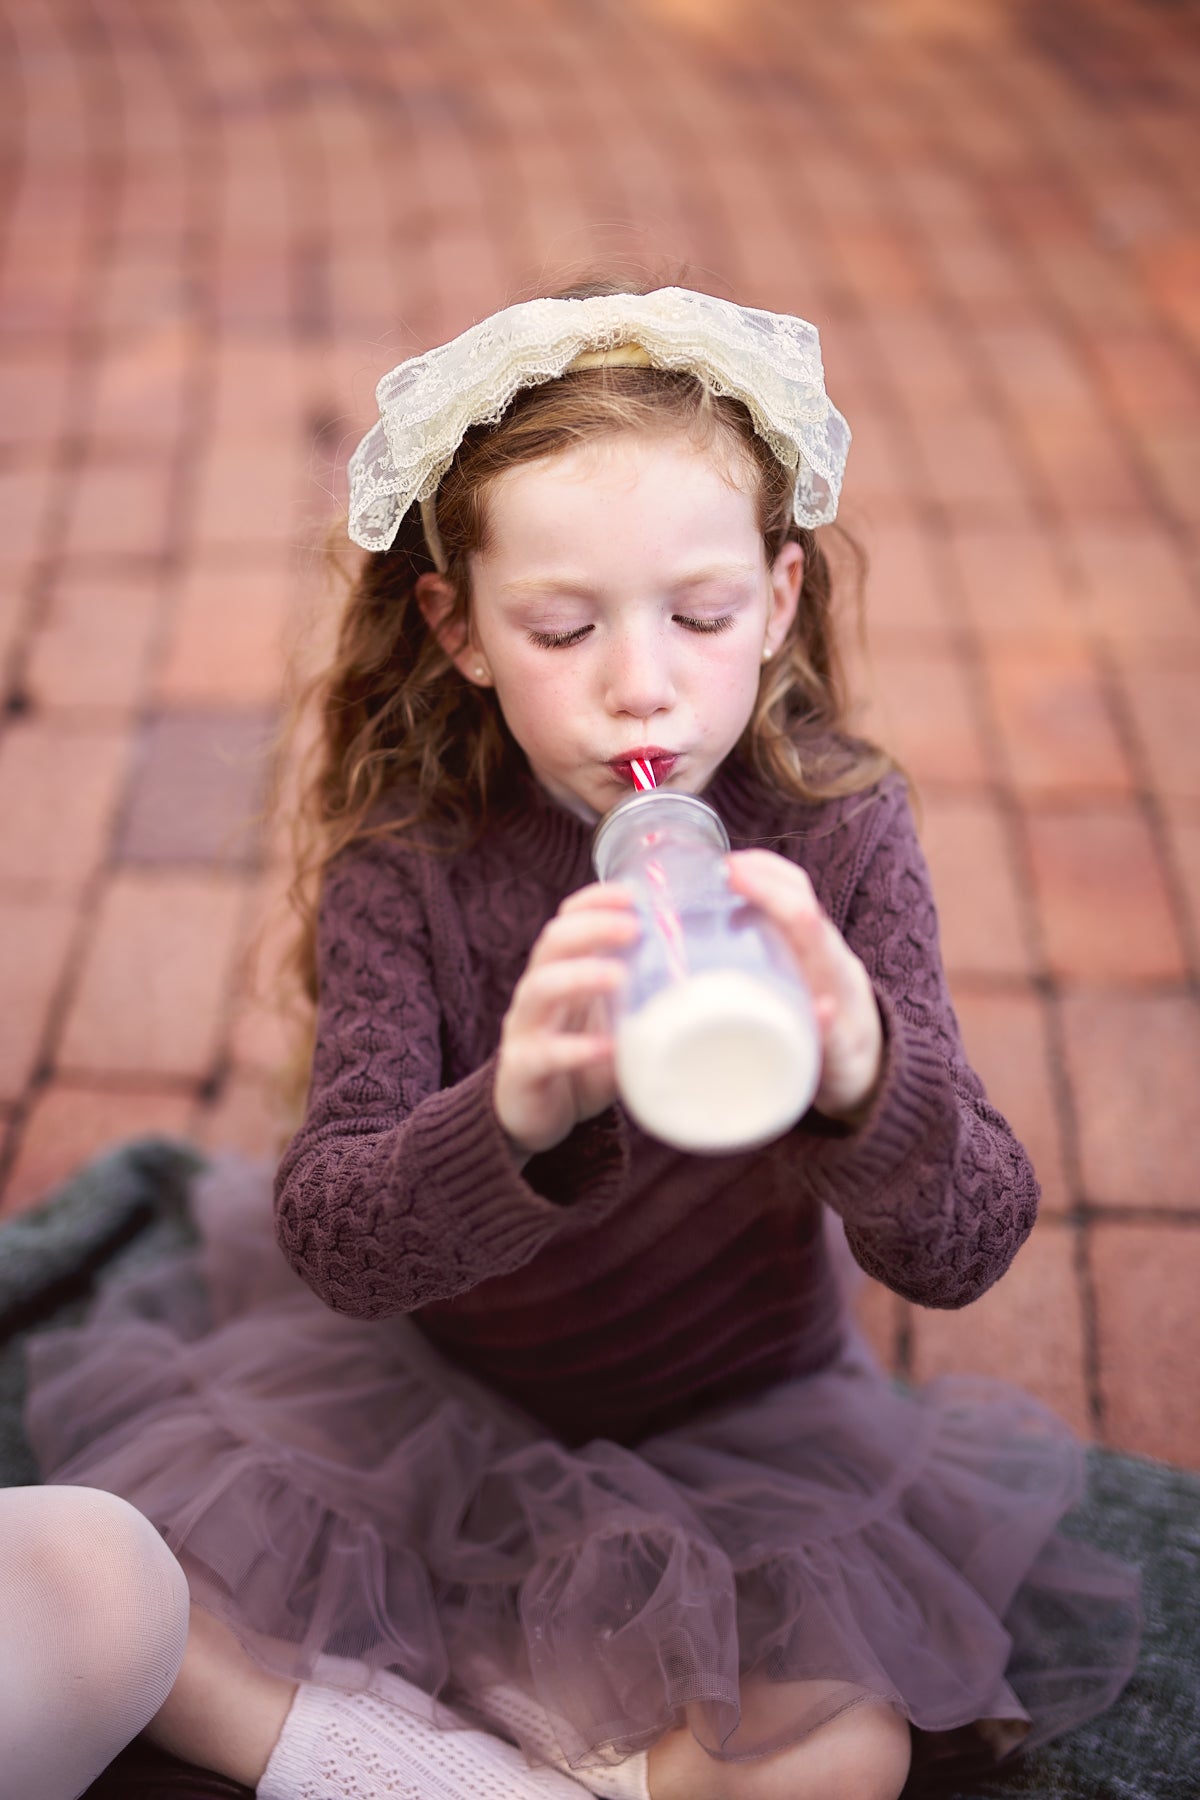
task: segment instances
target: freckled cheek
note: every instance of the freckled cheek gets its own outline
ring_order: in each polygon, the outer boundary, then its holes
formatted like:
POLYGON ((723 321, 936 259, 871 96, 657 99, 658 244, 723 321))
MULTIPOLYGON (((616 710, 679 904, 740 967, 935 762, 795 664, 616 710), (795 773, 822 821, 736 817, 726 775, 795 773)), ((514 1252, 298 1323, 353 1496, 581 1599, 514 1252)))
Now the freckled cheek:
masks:
POLYGON ((740 662, 728 666, 715 675, 710 672, 709 681, 710 692, 730 706, 752 706, 758 690, 759 671, 757 665, 751 668, 740 662))
POLYGON ((565 674, 546 666, 545 661, 522 658, 503 669, 494 670, 498 698, 510 728, 524 736, 532 735, 543 738, 553 736, 578 719, 581 703, 577 687, 565 674))

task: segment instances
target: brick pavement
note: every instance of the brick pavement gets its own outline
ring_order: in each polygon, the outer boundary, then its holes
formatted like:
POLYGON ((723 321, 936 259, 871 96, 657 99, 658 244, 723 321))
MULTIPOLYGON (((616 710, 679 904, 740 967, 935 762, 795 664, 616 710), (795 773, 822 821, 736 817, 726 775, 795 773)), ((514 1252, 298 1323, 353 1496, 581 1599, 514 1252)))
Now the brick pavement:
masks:
POLYGON ((6 704, 0 735, 0 1112, 4 1209, 20 1209, 100 1144, 145 1129, 192 1132, 206 1143, 270 1149, 281 1127, 272 1084, 285 1041, 269 1005, 271 949, 254 970, 248 950, 280 887, 280 847, 253 826, 286 657, 312 660, 329 616, 319 579, 320 535, 382 369, 567 266, 619 256, 687 263, 700 284, 816 319, 825 337, 830 387, 855 427, 845 517, 872 551, 871 657, 857 664, 864 709, 919 780, 955 995, 977 1066, 1032 1147, 1047 1190, 1044 1215, 1006 1280, 963 1314, 921 1313, 872 1288, 863 1315, 890 1363, 921 1378, 959 1367, 1013 1375, 1101 1440, 1200 1468, 1198 1110, 1200 902, 1200 620, 1195 589, 1200 398, 1200 32, 1188 10, 1137 0, 849 0, 641 0, 588 9, 539 0, 255 0, 7 0, 0 331, 0 635, 6 704))

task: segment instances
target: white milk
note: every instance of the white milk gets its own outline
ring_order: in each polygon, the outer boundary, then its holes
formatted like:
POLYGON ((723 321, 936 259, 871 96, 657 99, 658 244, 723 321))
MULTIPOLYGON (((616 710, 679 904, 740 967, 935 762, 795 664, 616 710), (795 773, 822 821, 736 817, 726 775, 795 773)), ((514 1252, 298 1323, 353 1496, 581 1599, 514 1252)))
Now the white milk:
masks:
POLYGON ((655 995, 644 1007, 619 1019, 614 1040, 617 1079, 626 1108, 649 1134, 686 1151, 715 1153, 758 1146, 782 1134, 809 1107, 819 1076, 819 1045, 811 1025, 785 997, 754 976, 731 969, 695 974, 655 995))

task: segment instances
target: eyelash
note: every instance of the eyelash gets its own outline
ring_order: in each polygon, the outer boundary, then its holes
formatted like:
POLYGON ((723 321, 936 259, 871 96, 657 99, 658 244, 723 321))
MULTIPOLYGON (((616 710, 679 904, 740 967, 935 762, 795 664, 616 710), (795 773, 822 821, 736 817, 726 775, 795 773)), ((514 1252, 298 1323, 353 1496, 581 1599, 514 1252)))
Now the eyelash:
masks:
MULTIPOLYGON (((582 640, 591 629, 589 625, 570 631, 559 633, 544 633, 530 630, 529 637, 533 643, 544 648, 566 648, 582 640)), ((706 620, 696 619, 681 615, 674 615, 675 622, 700 635, 713 635, 731 627, 734 621, 731 615, 724 615, 706 620)))

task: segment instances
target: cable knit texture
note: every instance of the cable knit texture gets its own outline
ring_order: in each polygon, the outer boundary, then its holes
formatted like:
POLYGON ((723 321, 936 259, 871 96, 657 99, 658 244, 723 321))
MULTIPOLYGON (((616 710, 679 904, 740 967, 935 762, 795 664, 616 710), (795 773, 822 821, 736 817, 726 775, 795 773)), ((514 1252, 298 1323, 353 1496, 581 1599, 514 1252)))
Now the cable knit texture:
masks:
POLYGON ((919 1305, 958 1308, 979 1296, 1003 1273, 1033 1224, 1039 1191, 1026 1155, 966 1062, 941 963, 934 901, 902 781, 817 808, 781 799, 732 758, 707 790, 736 848, 765 844, 798 863, 873 979, 885 1024, 886 1072, 869 1116, 853 1132, 811 1113, 777 1143, 743 1155, 693 1158, 648 1139, 616 1105, 517 1171, 491 1103, 500 1024, 536 936, 566 895, 590 880, 590 830, 530 783, 466 852, 428 852, 388 837, 350 847, 327 874, 320 915, 320 1007, 307 1117, 278 1169, 278 1238, 293 1265, 332 1308, 369 1319, 410 1312, 439 1348, 569 1441, 602 1434, 630 1442, 703 1406, 830 1363, 842 1343, 845 1316, 821 1229, 822 1204, 842 1215, 853 1255, 870 1274, 919 1305))

